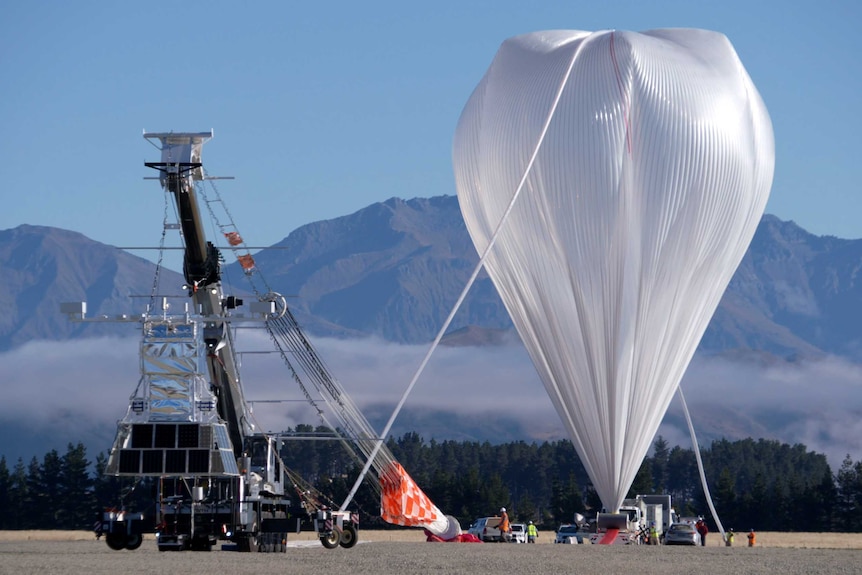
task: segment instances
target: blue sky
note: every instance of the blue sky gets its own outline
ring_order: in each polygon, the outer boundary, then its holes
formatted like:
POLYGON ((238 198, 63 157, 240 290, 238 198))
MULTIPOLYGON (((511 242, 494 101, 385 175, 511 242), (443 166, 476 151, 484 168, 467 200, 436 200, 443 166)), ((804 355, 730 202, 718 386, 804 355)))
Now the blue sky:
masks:
MULTIPOLYGON (((242 233, 252 245, 273 245, 303 223, 342 216, 389 197, 426 197, 455 193, 450 149, 458 116, 505 38, 543 29, 624 29, 637 31, 663 27, 697 27, 721 31, 730 38, 770 110, 776 138, 776 175, 767 211, 815 233, 862 239, 862 203, 857 156, 862 94, 862 1, 747 0, 519 1, 248 2, 198 1, 167 2, 7 0, 0 10, 0 230, 28 223, 76 230, 100 242, 118 246, 157 245, 163 208, 161 190, 143 164, 160 156, 141 136, 142 131, 216 131, 203 151, 209 173, 238 178, 218 185, 242 233)), ((57 449, 78 432, 69 424, 111 430, 125 407, 126 391, 117 394, 117 382, 137 382, 137 341, 130 339, 123 348, 102 342, 34 343, 0 358, 7 392, 20 394, 0 403, 0 421, 18 421, 21 405, 40 404, 39 416, 59 428, 57 449), (69 389, 69 365, 84 374, 94 362, 106 366, 106 349, 115 357, 110 365, 92 374, 91 395, 69 389), (38 387, 31 386, 33 366, 43 370, 38 387), (90 400, 97 395, 116 403, 109 409, 90 400), (70 412, 69 397, 80 403, 70 412)), ((811 407, 807 417, 796 417, 781 439, 828 451, 835 465, 846 452, 859 459, 862 448, 857 403, 858 367, 840 365, 817 372, 767 370, 754 376, 736 371, 693 377, 691 400, 703 393, 709 410, 724 400, 752 411, 794 391, 792 404, 811 407), (810 380, 835 386, 828 394, 810 380)), ((487 382, 512 377, 492 402, 485 391, 472 401, 421 385, 426 402, 456 397, 459 404, 497 410, 501 401, 529 419, 559 426, 537 381, 526 387, 503 360, 479 355, 462 380, 448 374, 438 379, 472 390, 480 372, 487 382), (488 376, 488 366, 508 366, 499 376, 488 376)), ((323 342, 324 357, 334 357, 336 374, 349 374, 351 394, 364 406, 371 398, 398 398, 425 349, 415 350, 399 367, 372 365, 359 378, 356 368, 364 360, 397 356, 365 342, 323 342), (365 346, 347 353, 337 345, 365 346)), ((458 357, 441 361, 443 366, 463 366, 458 357)), ((33 425, 34 413, 25 413, 24 425, 33 425)))
POLYGON ((462 108, 504 38, 541 29, 646 29, 662 27, 698 27, 721 31, 730 38, 768 106, 776 134, 776 175, 767 212, 795 221, 812 233, 862 239, 862 198, 856 166, 862 75, 862 3, 853 1, 596 1, 274 2, 68 2, 37 0, 5 3, 0 20, 0 127, 0 178, 5 209, 0 210, 0 230, 26 223, 76 230, 96 240, 116 246, 157 245, 163 206, 160 189, 142 162, 158 160, 158 152, 141 137, 142 131, 215 131, 216 138, 204 147, 204 162, 211 174, 237 177, 218 185, 242 233, 252 245, 271 245, 302 224, 343 215, 391 197, 413 198, 455 193, 451 159, 452 136, 462 108))

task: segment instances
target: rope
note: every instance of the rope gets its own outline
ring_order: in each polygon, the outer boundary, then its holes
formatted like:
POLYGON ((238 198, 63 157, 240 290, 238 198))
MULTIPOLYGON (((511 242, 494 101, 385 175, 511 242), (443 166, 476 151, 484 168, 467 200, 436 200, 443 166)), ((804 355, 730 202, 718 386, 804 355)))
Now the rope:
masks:
MULTIPOLYGON (((269 337, 294 381, 323 424, 333 431, 349 455, 358 462, 362 461, 356 449, 366 457, 371 453, 375 432, 371 426, 334 377, 307 338, 283 298, 274 292, 259 268, 255 266, 252 270, 246 270, 244 275, 256 297, 262 301, 275 301, 282 306, 265 324, 269 337), (314 399, 306 383, 300 375, 297 367, 301 369, 308 381, 332 411, 338 420, 340 428, 332 424, 314 399), (258 284, 263 283, 263 290, 258 284)), ((201 193, 212 220, 223 234, 229 227, 238 233, 238 229, 213 180, 207 180, 213 192, 214 200, 205 193, 201 193), (230 224, 222 224, 212 207, 217 201, 230 224)), ((242 235, 238 234, 240 242, 230 247, 235 256, 240 250, 250 255, 242 235)), ((378 463, 378 473, 382 465, 396 461, 387 448, 378 463)), ((374 487, 380 491, 379 483, 373 482, 374 487)))
MULTIPOLYGON (((359 456, 347 441, 351 439, 361 448, 366 443, 365 439, 374 437, 373 429, 340 387, 303 333, 283 298, 274 292, 257 266, 250 269, 243 268, 245 277, 255 295, 262 301, 282 301, 282 307, 265 325, 272 341, 288 368, 292 378, 325 425, 330 428, 352 458, 358 462, 362 462, 359 456), (320 409, 288 356, 292 349, 295 353, 296 361, 327 404, 331 407, 349 434, 341 433, 328 419, 325 413, 320 409), (260 290, 259 282, 263 282, 264 290, 260 290)), ((195 191, 203 200, 209 213, 211 228, 227 236, 227 232, 234 232, 229 248, 239 262, 242 255, 251 258, 250 252, 215 184, 202 167, 204 178, 209 184, 213 197, 208 196, 203 182, 194 182, 195 191), (213 206, 218 203, 228 223, 222 223, 213 206)), ((280 453, 276 455, 298 495, 312 507, 319 508, 321 500, 325 500, 334 508, 334 503, 285 465, 280 453)), ((166 193, 162 234, 150 301, 150 310, 154 309, 165 248, 169 201, 166 193)), ((246 410, 258 429, 262 429, 252 410, 246 410)), ((272 434, 264 434, 268 440, 272 440, 272 434)), ((366 455, 371 450, 364 447, 363 451, 366 455)), ((374 485, 379 491, 380 487, 375 481, 374 485)), ((389 459, 394 459, 389 453, 389 459)))
MULTIPOLYGON (((275 456, 278 460, 285 474, 290 481, 294 490, 297 494, 306 504, 306 510, 312 507, 315 511, 325 506, 334 507, 335 503, 295 471, 286 465, 280 454, 276 451, 275 456)), ((260 423, 257 419, 253 411, 250 411, 250 416, 255 426, 259 429, 263 429, 260 423)), ((268 433, 262 433, 268 441, 273 441, 275 435, 268 433)))
POLYGON ((723 540, 726 541, 727 537, 724 530, 713 503, 708 486, 701 456, 694 428, 681 387, 679 385, 678 392, 689 429, 692 441, 702 485, 704 491, 708 506, 721 534, 723 540))
MULTIPOLYGON (((146 318, 151 315, 155 307, 155 300, 158 292, 160 281, 160 274, 163 267, 163 261, 165 250, 165 243, 167 230, 169 207, 168 195, 163 193, 164 201, 164 205, 163 224, 158 252, 158 258, 155 266, 151 291, 147 307, 146 318)), ((130 400, 137 397, 145 382, 146 377, 142 374, 138 381, 137 386, 129 397, 130 400)))
POLYGON ((159 246, 157 262, 155 266, 152 288, 149 300, 148 309, 151 312, 155 305, 155 298, 158 291, 160 276, 165 249, 165 243, 168 220, 168 207, 169 205, 167 193, 163 194, 164 200, 163 224, 159 246))
POLYGON ((524 186, 543 142, 560 100, 561 96, 570 76, 572 68, 579 52, 580 47, 573 55, 567 70, 558 89, 533 152, 517 187, 505 211, 463 290, 410 382, 389 419, 362 472, 356 481, 341 508, 344 509, 351 501, 360 484, 389 433, 394 422, 412 390, 453 319, 483 266, 486 258, 490 253, 524 186))

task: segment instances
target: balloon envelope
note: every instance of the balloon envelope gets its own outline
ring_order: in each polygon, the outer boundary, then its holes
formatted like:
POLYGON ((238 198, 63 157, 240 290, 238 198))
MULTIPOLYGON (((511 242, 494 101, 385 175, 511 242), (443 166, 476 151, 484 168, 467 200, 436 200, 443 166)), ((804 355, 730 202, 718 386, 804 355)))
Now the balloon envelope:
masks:
POLYGON ((727 285, 747 249, 766 204, 774 166, 774 137, 766 108, 728 39, 722 34, 701 30, 669 29, 639 33, 620 31, 545 31, 506 39, 464 108, 456 130, 453 157, 459 203, 475 248, 483 254, 517 191, 519 195, 484 263, 606 508, 617 510, 629 489, 688 364, 727 285))

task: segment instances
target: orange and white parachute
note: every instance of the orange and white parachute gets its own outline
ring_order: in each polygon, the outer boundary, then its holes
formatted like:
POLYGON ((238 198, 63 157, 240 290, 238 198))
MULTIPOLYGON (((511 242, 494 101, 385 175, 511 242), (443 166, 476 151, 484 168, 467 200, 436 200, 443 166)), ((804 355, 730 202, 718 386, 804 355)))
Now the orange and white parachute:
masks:
POLYGON ((414 527, 423 527, 442 540, 453 540, 461 533, 457 519, 444 515, 433 503, 397 461, 391 461, 379 471, 379 480, 381 488, 381 517, 390 524, 414 527))
POLYGON ((422 526, 433 523, 442 515, 437 508, 416 484, 399 463, 393 462, 381 474, 379 478, 382 491, 381 496, 381 517, 389 523, 406 526, 422 526))

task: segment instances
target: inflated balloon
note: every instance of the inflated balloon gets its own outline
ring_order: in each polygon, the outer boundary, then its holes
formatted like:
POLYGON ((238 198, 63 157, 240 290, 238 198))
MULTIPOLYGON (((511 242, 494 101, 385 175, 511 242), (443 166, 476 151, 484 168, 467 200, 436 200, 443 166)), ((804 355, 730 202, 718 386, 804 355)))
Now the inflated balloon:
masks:
POLYGON ((505 41, 463 110, 455 135, 453 155, 458 196, 465 222, 478 252, 483 253, 506 216, 485 265, 606 508, 616 510, 621 505, 705 329, 752 238, 767 202, 774 166, 774 144, 771 123, 762 100, 729 41, 723 34, 701 30, 669 29, 638 33, 622 31, 547 31, 518 36, 505 41))

